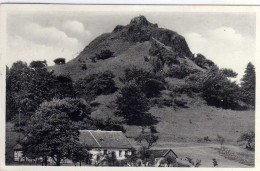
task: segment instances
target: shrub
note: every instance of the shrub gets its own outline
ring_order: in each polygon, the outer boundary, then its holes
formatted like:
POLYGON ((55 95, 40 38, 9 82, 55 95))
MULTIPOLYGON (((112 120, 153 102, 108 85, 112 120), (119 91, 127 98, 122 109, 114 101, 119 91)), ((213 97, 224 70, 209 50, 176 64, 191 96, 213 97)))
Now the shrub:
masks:
POLYGON ((96 58, 97 57, 94 56, 90 57, 91 61, 91 62, 96 63, 96 58))
POLYGON ((83 70, 87 70, 87 68, 86 64, 81 64, 82 71, 83 70))
POLYGON ((241 142, 245 143, 246 147, 246 149, 254 151, 255 149, 255 132, 253 131, 249 131, 251 132, 247 132, 242 134, 241 135, 238 139, 237 142, 241 142))
POLYGON ((114 52, 111 51, 107 49, 105 50, 100 50, 102 51, 98 54, 96 54, 96 59, 100 60, 104 60, 109 58, 112 57, 113 57, 114 52))
POLYGON ((174 102, 177 106, 183 108, 187 108, 186 104, 188 103, 182 99, 175 99, 174 102))
POLYGON ((102 94, 105 95, 113 93, 117 90, 117 88, 113 79, 114 78, 114 74, 110 71, 104 71, 106 72, 95 74, 89 75, 86 77, 82 79, 78 80, 74 83, 74 88, 76 92, 76 95, 80 97, 84 97, 93 98, 97 96, 102 94))
POLYGON ((167 76, 175 78, 182 79, 186 77, 191 74, 197 73, 198 71, 198 70, 187 68, 189 67, 184 64, 180 64, 180 65, 171 66, 171 67, 166 74, 167 76))
POLYGON ((149 101, 142 91, 140 89, 135 83, 127 83, 121 90, 119 95, 116 100, 117 108, 115 114, 124 118, 125 122, 130 125, 134 125, 145 126, 156 124, 158 122, 156 117, 154 117, 151 113, 147 112, 149 111, 149 101))
POLYGON ((56 58, 54 61, 55 64, 58 65, 65 64, 65 58, 56 58))
POLYGON ((163 78, 159 76, 154 74, 155 73, 148 72, 142 69, 132 68, 127 68, 125 71, 124 76, 121 78, 119 79, 124 83, 135 82, 135 83, 148 98, 157 96, 161 93, 159 92, 165 88, 163 83, 164 81, 164 79, 163 78))

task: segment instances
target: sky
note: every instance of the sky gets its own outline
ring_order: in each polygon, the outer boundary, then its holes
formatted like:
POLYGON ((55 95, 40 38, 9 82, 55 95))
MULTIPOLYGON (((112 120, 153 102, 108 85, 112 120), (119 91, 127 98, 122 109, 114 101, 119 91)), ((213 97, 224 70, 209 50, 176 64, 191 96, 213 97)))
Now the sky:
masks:
POLYGON ((65 12, 55 11, 37 11, 17 12, 13 11, 7 13, 7 64, 10 68, 13 62, 20 60, 27 62, 28 64, 33 60, 47 60, 48 65, 54 65, 53 60, 59 57, 64 57, 68 61, 76 57, 83 49, 87 45, 94 39, 102 33, 111 32, 117 24, 124 25, 129 23, 132 18, 142 14, 152 23, 157 23, 159 27, 166 28, 177 32, 185 38, 189 47, 193 53, 200 53, 213 61, 221 68, 230 68, 239 74, 238 79, 242 77, 246 66, 249 61, 255 64, 255 39, 256 35, 255 24, 255 13, 195 13, 187 12, 183 13, 179 12, 143 12, 139 11, 131 12, 103 12, 69 11, 65 12))

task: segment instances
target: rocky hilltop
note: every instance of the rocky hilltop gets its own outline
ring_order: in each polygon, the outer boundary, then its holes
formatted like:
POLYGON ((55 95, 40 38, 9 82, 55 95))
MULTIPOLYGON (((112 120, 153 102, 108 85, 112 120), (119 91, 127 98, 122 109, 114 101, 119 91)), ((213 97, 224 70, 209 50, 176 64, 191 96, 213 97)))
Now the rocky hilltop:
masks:
MULTIPOLYGON (((118 24, 111 33, 105 33, 93 40, 90 44, 86 46, 78 56, 64 65, 49 67, 54 70, 58 74, 69 74, 74 79, 82 78, 86 75, 104 71, 110 69, 116 76, 120 76, 127 67, 134 66, 150 71, 154 70, 166 73, 172 67, 178 67, 183 64, 190 70, 203 70, 215 64, 210 61, 208 67, 203 67, 196 61, 194 56, 190 50, 184 37, 173 31, 164 28, 160 28, 157 24, 150 23, 144 16, 139 16, 132 19, 129 24, 123 26, 118 24), (103 50, 110 50, 114 55, 105 59, 99 60, 95 58, 103 50)), ((205 57, 201 55, 202 57, 203 65, 209 61, 205 57)))

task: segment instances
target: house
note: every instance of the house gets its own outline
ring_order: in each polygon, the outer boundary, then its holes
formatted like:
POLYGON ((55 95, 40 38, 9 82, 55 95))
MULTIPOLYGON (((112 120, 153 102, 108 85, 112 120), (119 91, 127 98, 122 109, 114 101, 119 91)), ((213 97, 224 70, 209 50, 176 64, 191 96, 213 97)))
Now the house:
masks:
POLYGON ((166 161, 168 157, 171 157, 176 160, 176 158, 177 158, 179 157, 175 154, 177 153, 174 153, 172 149, 163 149, 161 150, 151 150, 151 154, 154 158, 155 159, 155 163, 154 165, 158 167, 159 166, 166 166, 167 164, 166 162, 165 164, 165 159, 166 161), (163 165, 161 164, 164 163, 163 165))
POLYGON ((131 155, 131 152, 132 146, 124 134, 120 131, 111 131, 91 130, 79 130, 80 134, 79 138, 79 142, 85 146, 88 150, 90 155, 89 160, 89 164, 96 164, 100 161, 101 161, 108 155, 114 153, 117 160, 122 160, 126 159, 126 155, 131 155))
POLYGON ((14 154, 14 161, 20 161, 18 162, 22 161, 25 161, 26 160, 23 156, 22 150, 22 146, 20 144, 16 144, 13 148, 14 154))
MULTIPOLYGON (((108 155, 109 155, 113 153, 115 156, 117 160, 122 160, 126 159, 126 155, 131 155, 132 146, 124 134, 120 131, 112 131, 90 130, 79 130, 80 133, 79 138, 79 143, 80 143, 85 146, 89 153, 89 158, 86 162, 91 165, 96 165, 105 160, 108 155)), ((34 162, 40 160, 42 159, 40 158, 34 160, 30 159, 29 159, 23 156, 22 146, 19 144, 17 144, 13 147, 14 161, 19 162, 34 162)), ((60 163, 72 163, 72 161, 68 159, 65 160, 60 163)), ((48 159, 48 163, 54 163, 54 162, 49 156, 48 159)))

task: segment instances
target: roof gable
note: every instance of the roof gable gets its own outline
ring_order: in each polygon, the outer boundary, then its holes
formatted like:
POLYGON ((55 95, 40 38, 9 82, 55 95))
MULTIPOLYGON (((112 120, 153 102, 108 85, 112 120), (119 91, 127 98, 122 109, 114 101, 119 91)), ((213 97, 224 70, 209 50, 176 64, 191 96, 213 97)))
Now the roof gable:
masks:
POLYGON ((161 150, 151 150, 152 155, 156 158, 165 157, 170 153, 172 152, 176 157, 177 159, 178 156, 174 153, 172 149, 165 149, 161 150))

